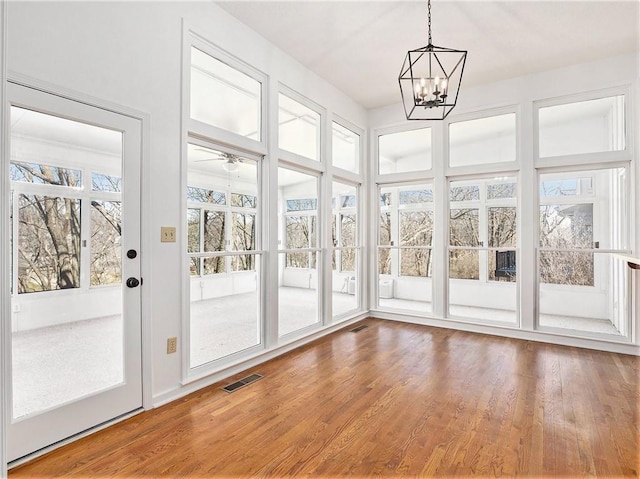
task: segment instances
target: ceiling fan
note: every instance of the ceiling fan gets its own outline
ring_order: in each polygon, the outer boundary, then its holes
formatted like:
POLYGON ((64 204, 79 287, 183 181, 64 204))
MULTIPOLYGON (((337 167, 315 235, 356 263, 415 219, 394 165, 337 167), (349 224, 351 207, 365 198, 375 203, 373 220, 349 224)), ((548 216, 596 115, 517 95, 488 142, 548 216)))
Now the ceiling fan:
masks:
MULTIPOLYGON (((195 162, 222 161, 223 161, 222 167, 227 171, 234 171, 238 168, 239 164, 243 162, 242 158, 236 155, 230 153, 222 152, 217 152, 217 155, 209 158, 205 158, 193 161, 195 162)), ((201 148, 197 148, 193 151, 200 151, 208 153, 211 153, 211 150, 201 148)))

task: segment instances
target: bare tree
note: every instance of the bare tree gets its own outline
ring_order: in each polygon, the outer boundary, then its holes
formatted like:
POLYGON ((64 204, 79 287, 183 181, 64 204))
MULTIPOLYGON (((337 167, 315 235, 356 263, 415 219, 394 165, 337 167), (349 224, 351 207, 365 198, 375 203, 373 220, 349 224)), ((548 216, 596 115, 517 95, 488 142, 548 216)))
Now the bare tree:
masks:
MULTIPOLYGON (((17 199, 18 203, 18 248, 19 252, 18 265, 18 292, 22 293, 60 289, 76 288, 80 286, 80 200, 71 198, 24 194, 19 194, 17 199)), ((79 186, 81 179, 77 171, 44 165, 13 162, 12 167, 12 179, 18 181, 75 188, 79 186)))

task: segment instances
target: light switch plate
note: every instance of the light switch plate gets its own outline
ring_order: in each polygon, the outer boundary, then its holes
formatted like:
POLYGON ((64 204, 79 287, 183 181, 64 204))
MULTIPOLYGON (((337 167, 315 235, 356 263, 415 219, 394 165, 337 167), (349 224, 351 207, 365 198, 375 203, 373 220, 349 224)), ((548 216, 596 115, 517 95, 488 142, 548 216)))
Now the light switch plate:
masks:
POLYGON ((161 227, 161 242, 176 242, 176 228, 174 227, 165 226, 161 227))

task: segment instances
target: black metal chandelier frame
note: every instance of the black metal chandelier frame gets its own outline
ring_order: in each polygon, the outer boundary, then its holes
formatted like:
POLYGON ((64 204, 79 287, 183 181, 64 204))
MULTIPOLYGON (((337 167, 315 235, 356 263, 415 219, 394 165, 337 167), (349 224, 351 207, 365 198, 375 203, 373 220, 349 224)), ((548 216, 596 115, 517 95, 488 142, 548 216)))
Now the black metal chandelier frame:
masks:
POLYGON ((456 104, 459 92, 466 59, 467 51, 435 46, 432 42, 431 27, 431 0, 428 0, 428 46, 408 51, 399 77, 398 77, 405 113, 408 120, 443 120, 452 110, 456 104))

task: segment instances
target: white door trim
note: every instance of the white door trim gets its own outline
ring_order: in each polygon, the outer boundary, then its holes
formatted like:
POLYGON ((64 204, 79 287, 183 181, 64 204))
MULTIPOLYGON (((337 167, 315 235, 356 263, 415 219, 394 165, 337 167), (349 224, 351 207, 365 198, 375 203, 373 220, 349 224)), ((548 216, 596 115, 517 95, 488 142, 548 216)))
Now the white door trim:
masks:
MULTIPOLYGON (((4 319, 10 317, 10 312, 7 275, 2 274, 0 278, 0 343, 2 350, 0 357, 0 403, 0 477, 4 479, 7 475, 6 446, 6 425, 8 409, 7 404, 7 392, 4 386, 7 377, 6 370, 8 364, 6 342, 7 341, 5 323, 10 328, 9 321, 4 319)), ((0 0, 0 146, 0 199, 4 202, 9 196, 8 153, 5 124, 8 113, 6 106, 6 53, 7 37, 6 2, 0 0)), ((9 245, 8 226, 9 222, 8 209, 2 208, 0 212, 0 258, 0 271, 7 271, 9 263, 8 259, 9 245)))

